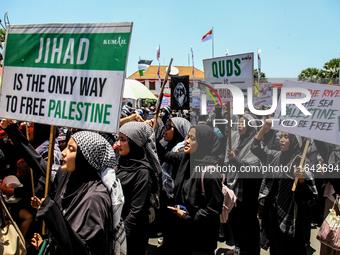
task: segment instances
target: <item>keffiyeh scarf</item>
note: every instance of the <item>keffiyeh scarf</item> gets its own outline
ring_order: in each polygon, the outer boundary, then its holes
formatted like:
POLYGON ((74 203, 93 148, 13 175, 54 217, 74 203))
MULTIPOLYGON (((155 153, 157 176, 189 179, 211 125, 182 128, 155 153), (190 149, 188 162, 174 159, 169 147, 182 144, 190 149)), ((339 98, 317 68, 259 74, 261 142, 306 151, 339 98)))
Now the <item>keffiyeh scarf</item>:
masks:
POLYGON ((111 199, 113 214, 113 227, 114 233, 113 240, 114 254, 126 254, 126 238, 123 221, 121 217, 121 214, 124 202, 124 197, 120 181, 116 178, 116 174, 114 169, 116 165, 115 155, 111 145, 100 135, 96 133, 87 131, 80 131, 71 136, 77 144, 85 158, 92 167, 95 168, 103 183, 109 191, 111 199))

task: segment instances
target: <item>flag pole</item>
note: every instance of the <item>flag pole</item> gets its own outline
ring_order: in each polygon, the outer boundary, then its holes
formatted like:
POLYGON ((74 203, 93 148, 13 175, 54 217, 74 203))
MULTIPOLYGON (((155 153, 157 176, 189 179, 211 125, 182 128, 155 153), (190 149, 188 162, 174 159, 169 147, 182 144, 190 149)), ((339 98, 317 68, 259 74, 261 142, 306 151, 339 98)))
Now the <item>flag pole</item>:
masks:
MULTIPOLYGON (((260 83, 260 70, 258 65, 258 83, 260 83)), ((257 47, 257 51, 258 57, 259 59, 259 51, 257 47)))
POLYGON ((214 39, 213 26, 212 29, 212 58, 214 58, 214 39))

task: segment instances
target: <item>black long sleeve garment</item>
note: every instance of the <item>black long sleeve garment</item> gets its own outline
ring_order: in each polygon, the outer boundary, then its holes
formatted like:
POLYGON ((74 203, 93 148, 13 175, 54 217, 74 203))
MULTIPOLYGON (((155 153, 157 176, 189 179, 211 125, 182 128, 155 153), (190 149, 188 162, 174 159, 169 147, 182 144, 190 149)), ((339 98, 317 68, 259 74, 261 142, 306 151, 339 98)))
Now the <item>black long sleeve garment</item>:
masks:
MULTIPOLYGON (((185 206, 189 214, 183 214, 183 229, 178 231, 186 231, 191 246, 194 250, 210 252, 216 249, 220 219, 220 215, 222 211, 223 201, 224 197, 222 191, 222 181, 219 172, 206 173, 203 180, 205 195, 202 194, 202 176, 201 172, 194 172, 196 173, 186 175, 187 179, 185 180, 181 191, 176 192, 183 192, 188 199, 184 202, 179 195, 175 203, 180 204, 185 206)), ((161 145, 157 144, 157 150, 160 156, 160 159, 170 164, 179 165, 179 171, 190 171, 190 169, 184 169, 185 154, 183 153, 170 152, 164 153, 164 149, 160 149, 161 145)), ((186 165, 190 168, 190 164, 186 165)))
POLYGON ((127 254, 145 254, 147 247, 149 237, 147 231, 149 222, 149 218, 148 214, 152 183, 152 179, 149 170, 145 168, 141 168, 129 171, 120 169, 118 167, 117 173, 117 177, 121 182, 122 187, 125 200, 122 212, 126 234, 127 242, 127 254))
MULTIPOLYGON (((74 197, 69 206, 62 211, 58 206, 54 200, 59 198, 63 189, 67 182, 71 173, 62 171, 60 167, 52 184, 51 189, 55 195, 49 195, 45 200, 38 211, 37 218, 44 220, 53 239, 51 254, 62 254, 66 255, 81 254, 95 254, 99 255, 112 253, 112 221, 112 210, 110 197, 106 188, 100 180, 94 181, 87 191, 74 197)), ((28 164, 33 170, 35 179, 46 176, 47 163, 34 149, 27 139, 22 134, 16 125, 10 125, 5 131, 9 136, 19 152, 28 164)))

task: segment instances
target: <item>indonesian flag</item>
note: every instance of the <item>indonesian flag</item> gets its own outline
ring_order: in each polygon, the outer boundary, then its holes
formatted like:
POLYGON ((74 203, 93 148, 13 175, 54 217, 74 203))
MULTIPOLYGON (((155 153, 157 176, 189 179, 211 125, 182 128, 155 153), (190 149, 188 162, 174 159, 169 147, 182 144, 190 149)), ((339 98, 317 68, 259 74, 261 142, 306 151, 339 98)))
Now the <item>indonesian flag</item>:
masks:
POLYGON ((192 58, 192 62, 193 72, 192 70, 193 77, 193 79, 195 75, 194 64, 194 56, 193 51, 193 47, 191 44, 191 50, 192 58))
POLYGON ((152 60, 140 60, 138 63, 138 68, 140 76, 143 76, 143 73, 148 70, 148 68, 151 64, 152 60))
POLYGON ((212 39, 212 29, 200 39, 202 40, 200 41, 204 42, 209 40, 212 39))
POLYGON ((156 56, 158 61, 160 61, 160 45, 156 48, 157 50, 157 55, 156 56))
POLYGON ((163 86, 162 85, 161 83, 160 70, 160 45, 155 49, 157 49, 157 53, 156 56, 159 63, 159 65, 158 69, 157 74, 159 81, 159 87, 163 86))
POLYGON ((257 49, 258 57, 258 83, 260 81, 261 73, 261 60, 259 54, 259 53, 263 51, 261 49, 257 49))

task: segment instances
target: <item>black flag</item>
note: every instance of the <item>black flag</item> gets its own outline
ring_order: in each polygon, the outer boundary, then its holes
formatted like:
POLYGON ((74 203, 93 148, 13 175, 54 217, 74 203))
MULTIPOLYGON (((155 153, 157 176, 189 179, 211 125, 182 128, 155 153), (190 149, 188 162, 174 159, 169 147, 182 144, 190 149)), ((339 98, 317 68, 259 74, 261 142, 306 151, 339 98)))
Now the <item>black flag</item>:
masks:
POLYGON ((175 76, 171 77, 171 109, 180 110, 188 110, 189 108, 189 75, 185 75, 187 76, 175 76))

